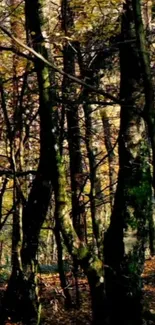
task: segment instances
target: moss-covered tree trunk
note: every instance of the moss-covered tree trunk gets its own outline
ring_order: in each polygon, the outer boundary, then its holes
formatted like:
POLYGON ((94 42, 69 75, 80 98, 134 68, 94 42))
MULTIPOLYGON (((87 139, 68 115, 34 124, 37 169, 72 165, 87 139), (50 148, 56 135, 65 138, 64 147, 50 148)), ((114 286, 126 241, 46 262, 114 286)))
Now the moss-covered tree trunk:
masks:
POLYGON ((105 255, 106 293, 108 301, 110 313, 110 324, 113 325, 117 323, 122 324, 142 324, 141 313, 141 307, 142 289, 141 274, 143 269, 144 263, 145 244, 148 232, 148 226, 151 210, 151 180, 150 169, 148 161, 149 151, 149 146, 146 129, 145 122, 142 116, 145 103, 143 84, 139 56, 135 42, 135 33, 131 1, 127 1, 124 5, 124 10, 122 18, 122 36, 120 50, 120 64, 121 76, 120 91, 121 99, 123 103, 121 107, 121 120, 119 138, 119 157, 120 167, 118 180, 118 184, 110 226, 105 237, 105 255), (133 237, 130 247, 127 243, 130 236, 133 237), (133 40, 130 44, 127 40, 133 40))
MULTIPOLYGON (((83 180, 82 158, 80 141, 79 114, 78 104, 76 102, 76 87, 78 86, 65 76, 63 77, 62 88, 63 108, 65 111, 67 119, 69 152, 70 167, 72 207, 72 218, 74 227, 78 235, 81 240, 86 241, 86 219, 85 211, 84 202, 82 194, 83 180)), ((63 50, 63 56, 64 72, 65 72, 71 75, 75 75, 76 49, 76 42, 68 42, 67 40, 63 50)), ((67 37, 70 32, 74 27, 74 21, 73 12, 71 8, 68 0, 64 0, 61 2, 62 24, 62 29, 66 36, 67 37)), ((76 297, 76 305, 79 306, 80 302, 77 272, 78 274, 78 265, 75 259, 74 262, 74 267, 73 271, 75 279, 76 297)))
POLYGON ((55 183, 55 205, 56 203, 55 212, 55 216, 58 221, 61 232, 63 236, 64 242, 68 249, 68 250, 72 257, 76 262, 84 271, 88 279, 91 295, 92 304, 93 320, 93 324, 101 325, 105 316, 105 312, 104 303, 105 301, 104 286, 103 261, 96 256, 87 246, 84 242, 79 239, 68 212, 68 203, 66 191, 65 187, 66 183, 64 168, 61 157, 57 160, 57 164, 55 165, 53 170, 55 178, 54 185, 55 183))
MULTIPOLYGON (((80 142, 80 135, 81 137, 79 126, 79 114, 78 105, 76 102, 76 89, 77 85, 73 83, 70 79, 64 76, 62 84, 63 107, 65 111, 67 119, 68 131, 69 154, 70 162, 71 190, 72 192, 72 213, 73 223, 79 237, 83 240, 85 240, 86 231, 85 226, 85 211, 83 203, 81 194, 82 184, 83 179, 82 176, 82 158, 80 142)), ((63 57, 64 71, 71 75, 75 75, 76 51, 76 42, 69 43, 71 42, 66 41, 63 52, 63 57)), ((73 13, 70 7, 68 0, 64 0, 61 2, 62 22, 62 29, 67 38, 69 32, 74 28, 73 13)))
MULTIPOLYGON (((40 321, 40 304, 38 295, 37 280, 36 276, 37 268, 38 239, 41 227, 45 219, 51 197, 52 183, 52 167, 53 157, 55 157, 55 144, 54 125, 56 112, 53 115, 53 111, 56 104, 55 99, 55 93, 50 83, 49 72, 45 65, 38 59, 35 60, 35 68, 37 75, 39 94, 40 133, 40 157, 37 174, 32 186, 28 199, 23 209, 22 224, 22 228, 21 249, 18 255, 19 267, 18 272, 13 273, 8 285, 7 295, 5 296, 6 305, 10 298, 10 293, 13 298, 11 304, 7 305, 8 307, 7 313, 2 315, 2 321, 4 321, 6 314, 15 317, 14 321, 22 320, 23 324, 27 325, 29 324, 38 325, 40 321)), ((44 39, 43 39, 41 27, 43 23, 42 18, 41 3, 37 0, 32 2, 28 0, 25 3, 26 28, 34 48, 37 52, 42 54, 47 58, 47 52, 44 46, 44 39)))

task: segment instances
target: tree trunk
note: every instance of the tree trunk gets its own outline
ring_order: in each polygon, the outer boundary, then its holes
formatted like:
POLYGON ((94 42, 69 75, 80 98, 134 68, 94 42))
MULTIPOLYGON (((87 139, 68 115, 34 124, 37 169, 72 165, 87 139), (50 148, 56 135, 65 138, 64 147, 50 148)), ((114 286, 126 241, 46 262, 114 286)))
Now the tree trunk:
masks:
POLYGON ((68 288, 68 284, 66 278, 64 270, 63 261, 63 249, 62 245, 60 232, 60 228, 58 224, 58 220, 56 220, 55 232, 55 236, 57 245, 57 250, 58 262, 59 274, 61 286, 63 290, 65 298, 65 306, 67 309, 72 307, 72 301, 70 293, 68 288))
MULTIPOLYGON (((106 225, 107 210, 107 206, 104 200, 103 186, 104 182, 104 175, 102 172, 102 167, 101 163, 104 159, 103 158, 103 154, 99 137, 100 136, 96 137, 96 133, 98 134, 102 133, 101 123, 101 119, 99 111, 96 106, 92 104, 96 96, 84 88, 81 96, 84 100, 83 107, 85 118, 85 140, 89 165, 90 182, 91 186, 89 196, 92 222, 94 245, 94 250, 99 256, 103 261, 103 237, 106 225)), ((78 61, 81 73, 83 79, 89 80, 89 84, 98 87, 99 85, 99 72, 101 68, 102 62, 99 62, 98 57, 99 56, 95 56, 95 61, 93 59, 88 71, 86 64, 83 61, 82 56, 80 50, 80 45, 77 49, 78 55, 78 61)))
POLYGON ((144 85, 145 105, 144 114, 148 127, 148 131, 151 142, 153 158, 153 186, 155 190, 155 134, 155 117, 154 96, 154 88, 152 78, 150 62, 150 55, 148 50, 148 46, 146 38, 146 33, 145 33, 142 19, 141 6, 141 1, 137 0, 135 1, 133 0, 132 2, 134 21, 136 31, 136 35, 137 49, 139 52, 139 57, 141 66, 143 85, 144 85))
POLYGON ((103 266, 103 262, 87 247, 85 243, 81 241, 77 235, 68 212, 67 201, 67 197, 65 187, 65 177, 64 168, 60 158, 57 162, 56 166, 53 165, 54 170, 55 182, 55 200, 56 204, 55 217, 59 222, 59 226, 64 239, 64 242, 67 247, 69 252, 78 265, 83 269, 88 279, 91 293, 92 300, 93 320, 94 324, 102 324, 103 318, 99 320, 98 313, 103 316, 104 312, 104 283, 103 266), (98 299, 98 293, 99 295, 100 303, 97 307, 96 303, 96 299, 98 299))
MULTIPOLYGON (((81 152, 80 137, 81 136, 79 126, 79 114, 78 105, 75 101, 76 97, 76 86, 71 80, 64 76, 62 84, 63 109, 65 109, 66 115, 67 117, 68 133, 69 153, 70 163, 71 189, 72 197, 72 214, 73 224, 76 231, 79 237, 82 241, 86 241, 86 219, 84 204, 82 195, 83 181, 82 156, 81 152)), ((68 40, 64 48, 63 54, 64 72, 75 76, 75 60, 76 42, 68 43, 68 40)), ((61 2, 62 22, 62 29, 66 36, 67 36, 71 28, 74 28, 73 13, 70 7, 68 0, 64 0, 61 2)), ((73 262, 74 266, 73 271, 75 279, 76 299, 76 304, 78 308, 80 301, 78 285, 78 266, 75 260, 73 262)))
POLYGON ((105 237, 105 259, 106 291, 110 312, 110 324, 113 325, 117 322, 122 325, 136 324, 142 324, 141 312, 142 306, 141 307, 142 289, 141 274, 144 266, 145 248, 145 244, 148 232, 147 230, 151 211, 151 197, 152 193, 150 168, 148 163, 149 151, 149 147, 145 123, 141 116, 144 109, 144 105, 142 77, 139 58, 139 54, 134 43, 134 37, 135 33, 133 19, 133 12, 131 6, 131 2, 127 1, 124 5, 124 11, 122 19, 122 37, 120 49, 120 58, 121 80, 120 89, 121 99, 123 103, 121 107, 121 119, 119 139, 119 157, 120 167, 118 180, 118 184, 110 226, 105 237), (129 234, 135 234, 135 239, 132 243, 130 248, 126 245, 129 234), (127 42, 128 39, 133 39, 132 43, 127 42), (140 94, 139 89, 142 91, 140 94))
POLYGON ((102 275, 99 279, 99 277, 93 271, 88 273, 88 281, 90 288, 91 300, 92 306, 92 310, 93 318, 92 325, 101 325, 105 324, 106 325, 108 320, 108 307, 106 303, 104 287, 104 279, 102 275))
MULTIPOLYGON (((78 106, 75 102, 76 98, 76 86, 71 80, 64 76, 62 84, 62 88, 63 106, 64 106, 67 118, 68 132, 69 153, 70 163, 71 186, 72 196, 72 213, 73 223, 78 235, 80 239, 85 241, 85 211, 84 206, 82 200, 81 191, 83 183, 82 171, 82 158, 80 142, 79 116, 78 106)), ((71 43, 66 42, 63 53, 64 71, 69 74, 75 75, 75 59, 76 43, 73 42, 71 43)), ((71 28, 74 28, 73 13, 69 5, 69 0, 63 0, 61 4, 62 18, 62 28, 66 36, 67 36, 71 28)))
POLYGON ((105 145, 108 155, 109 173, 109 182, 110 198, 111 212, 113 207, 115 194, 116 188, 116 180, 117 180, 115 168, 114 167, 116 163, 116 159, 115 154, 113 147, 112 140, 112 134, 111 127, 109 122, 109 118, 107 115, 106 109, 102 109, 101 114, 103 126, 104 133, 105 145))
MULTIPOLYGON (((40 125, 40 159, 37 174, 32 186, 28 199, 28 201, 23 211, 22 226, 22 234, 23 234, 21 251, 19 255, 20 266, 16 273, 13 271, 8 287, 8 298, 10 293, 12 293, 14 298, 15 304, 11 309, 15 310, 17 319, 16 320, 22 320, 24 324, 28 325, 29 324, 38 325, 40 321, 40 304, 38 296, 37 279, 36 280, 37 264, 38 238, 43 223, 45 219, 51 197, 52 183, 52 178, 53 172, 51 168, 54 156, 53 151, 55 147, 55 136, 51 130, 54 130, 54 123, 52 107, 55 107, 55 92, 51 87, 49 75, 47 67, 39 60, 35 60, 35 67, 37 74, 39 90, 39 103, 40 125), (20 313, 17 312, 17 306, 20 305, 20 313), (27 305, 27 310, 24 306, 27 305)), ((48 55, 44 46, 44 40, 42 36, 41 28, 42 22, 39 1, 33 1, 27 0, 25 3, 26 23, 32 42, 34 49, 46 56, 48 55)))
MULTIPOLYGON (((139 52, 140 61, 142 73, 142 78, 144 87, 145 101, 144 116, 147 123, 149 136, 150 138, 152 152, 153 160, 153 185, 154 191, 153 195, 155 196, 155 121, 154 88, 152 77, 151 67, 150 62, 150 53, 148 49, 149 45, 146 36, 146 30, 144 29, 144 25, 147 29, 149 23, 144 20, 143 24, 142 15, 141 2, 138 0, 135 1, 132 1, 133 12, 134 16, 134 21, 136 32, 137 48, 139 52)), ((149 228, 150 236, 150 249, 154 255, 155 250, 155 229, 153 219, 151 215, 150 220, 149 228)), ((148 14, 148 20, 150 21, 152 1, 148 1, 145 5, 145 9, 148 14)))
MULTIPOLYGON (((93 113, 93 107, 86 103, 83 105, 85 117, 85 123, 86 131, 85 138, 88 157, 89 161, 90 175, 90 181, 91 187, 89 196, 90 200, 91 214, 93 230, 93 233, 95 241, 95 252, 97 247, 97 253, 102 260, 103 258, 103 237, 105 229, 106 219, 106 214, 104 210, 104 195, 102 191, 101 178, 101 172, 99 163, 101 150, 99 142, 97 143, 96 139, 94 139, 94 134, 96 134, 95 117, 93 113)), ((87 97, 85 98, 90 98, 88 93, 86 90, 83 95, 87 97)))

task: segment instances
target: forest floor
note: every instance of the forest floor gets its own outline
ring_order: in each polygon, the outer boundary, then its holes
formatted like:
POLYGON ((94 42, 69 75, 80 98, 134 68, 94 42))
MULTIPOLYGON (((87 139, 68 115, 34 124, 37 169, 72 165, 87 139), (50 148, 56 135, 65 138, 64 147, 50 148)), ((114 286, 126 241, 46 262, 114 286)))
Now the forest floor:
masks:
MULTIPOLYGON (((43 312, 43 317, 46 319, 43 321, 43 325, 90 325, 92 317, 91 312, 91 305, 89 291, 89 287, 85 279, 80 279, 79 282, 81 305, 80 309, 74 309, 66 311, 64 307, 64 301, 58 275, 53 276, 43 276, 42 279, 44 286, 42 290, 43 312)), ((144 324, 151 325, 155 325, 155 257, 146 261, 144 271, 142 275, 144 285, 143 289, 144 293, 144 324)), ((75 293, 71 294, 74 296, 75 293)))
MULTIPOLYGON (((80 299, 81 305, 79 309, 74 308, 67 311, 64 307, 64 299, 60 284, 59 278, 58 274, 50 275, 38 275, 40 284, 40 292, 42 304, 42 325, 90 325, 92 317, 91 312, 91 306, 90 301, 89 288, 87 282, 84 278, 79 279, 80 299)), ((144 325, 155 325, 155 258, 146 261, 143 276, 142 274, 144 285, 144 304, 146 312, 144 312, 144 325)), ((71 276, 70 281, 70 292, 74 300, 75 295, 75 291, 73 283, 73 279, 71 276)), ((16 324, 9 321, 5 325, 20 325, 20 323, 16 324)), ((4 285, 0 287, 0 291, 4 291, 4 285)))
POLYGON ((153 259, 146 260, 145 265, 144 271, 142 275, 144 287, 143 288, 144 297, 143 295, 144 302, 143 304, 144 308, 144 315, 145 317, 144 324, 153 325, 155 324, 155 257, 151 258, 153 259))
MULTIPOLYGON (((59 276, 57 275, 47 276, 41 276, 43 281, 44 286, 41 290, 42 302, 42 318, 44 318, 42 325, 52 325, 50 324, 57 325, 90 325, 92 316, 91 313, 91 307, 89 289, 86 279, 83 278, 78 281, 79 285, 80 299, 80 309, 74 308, 67 310, 64 307, 64 299, 62 290, 60 286, 59 276)), ((73 277, 70 280, 70 285, 69 289, 74 304, 75 302, 75 287, 73 281, 73 277)))

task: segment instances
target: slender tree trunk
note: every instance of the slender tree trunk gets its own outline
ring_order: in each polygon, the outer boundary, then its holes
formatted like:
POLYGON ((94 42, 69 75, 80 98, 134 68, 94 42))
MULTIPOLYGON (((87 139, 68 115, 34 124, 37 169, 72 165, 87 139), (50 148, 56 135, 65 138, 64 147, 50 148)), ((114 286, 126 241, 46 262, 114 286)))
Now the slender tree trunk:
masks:
MULTIPOLYGON (((82 186, 83 180, 82 160, 80 140, 79 115, 78 104, 75 103, 76 95, 76 85, 65 76, 64 76, 62 84, 63 107, 65 110, 67 118, 68 132, 69 153, 70 163, 71 186, 72 200, 72 214, 73 224, 76 231, 79 237, 82 241, 86 241, 86 230, 85 211, 83 199, 81 193, 82 186)), ((67 40, 63 53, 64 71, 69 74, 75 75, 76 46, 76 42, 70 42, 69 44, 67 40)), ((61 2, 62 22, 62 28, 66 36, 67 36, 71 28, 74 28, 73 13, 70 7, 68 0, 64 0, 61 2)), ((80 301, 78 283, 78 265, 75 259, 73 262, 74 266, 73 271, 75 279, 76 299, 76 304, 78 308, 80 301)))
MULTIPOLYGON (((99 163, 101 148, 99 142, 97 145, 93 135, 96 134, 95 117, 93 113, 93 106, 85 104, 83 105, 85 117, 85 123, 86 131, 85 138, 89 162, 90 174, 90 181, 91 185, 90 194, 90 202, 92 222, 93 230, 95 241, 95 245, 100 258, 103 259, 103 237, 105 229, 106 219, 106 214, 104 208, 104 195, 102 191, 101 179, 102 179, 100 167, 99 163)), ((84 95, 85 95, 87 99, 91 99, 91 95, 90 97, 86 90, 84 95)))
MULTIPOLYGON (((72 213, 73 223, 78 235, 81 240, 85 240, 85 213, 84 208, 81 201, 81 191, 83 178, 82 177, 82 159, 80 141, 79 116, 78 106, 75 102, 76 96, 76 85, 65 76, 64 77, 62 87, 64 105, 67 117, 68 131, 69 154, 70 160, 71 185, 72 197, 72 213)), ((64 47, 63 55, 64 67, 64 71, 69 74, 75 75, 75 64, 76 56, 75 58, 76 48, 76 43, 72 42, 73 43, 67 43, 64 47)), ((62 28, 66 36, 69 34, 70 29, 74 27, 73 17, 73 13, 69 5, 69 0, 63 0, 61 4, 62 14, 62 28)))
MULTIPOLYGON (((16 169, 19 164, 16 160, 16 153, 17 147, 16 145, 17 137, 16 131, 22 131, 21 119, 19 122, 19 117, 17 113, 19 108, 18 104, 19 96, 18 73, 19 59, 17 55, 13 53, 13 73, 12 84, 13 88, 12 101, 13 112, 12 113, 13 127, 8 118, 7 111, 5 112, 7 120, 8 137, 10 144, 10 155, 11 167, 13 171, 13 207, 14 205, 13 214, 12 241, 12 258, 11 262, 12 266, 12 272, 10 277, 8 286, 4 297, 3 304, 1 312, 1 324, 9 316, 12 318, 17 319, 18 317, 17 306, 19 299, 18 297, 21 278, 21 263, 20 252, 22 236, 21 221, 22 216, 21 211, 21 204, 20 199, 18 195, 17 188, 16 169)), ((12 32, 16 37, 21 29, 20 24, 18 20, 18 15, 16 10, 20 4, 19 0, 11 0, 11 6, 13 14, 10 19, 12 32)), ((18 47, 14 41, 12 41, 12 45, 15 50, 18 50, 18 47)), ((19 151, 18 159, 21 155, 20 149, 19 151)))
POLYGON ((1 240, 0 243, 0 266, 2 266, 2 258, 3 254, 2 256, 3 252, 3 240, 1 240))
POLYGON ((104 136, 105 144, 108 155, 109 173, 109 184, 110 194, 110 198, 111 212, 113 207, 114 202, 114 198, 116 189, 116 173, 115 169, 116 161, 115 153, 113 148, 112 139, 113 136, 112 135, 111 127, 109 122, 109 118, 108 117, 105 109, 102 109, 101 114, 104 132, 104 136))
MULTIPOLYGON (((95 95, 91 93, 85 88, 82 93, 82 98, 84 98, 83 108, 85 117, 85 140, 87 152, 89 163, 90 183, 91 185, 89 197, 90 199, 90 204, 94 242, 94 249, 102 260, 103 258, 103 237, 106 225, 107 207, 104 201, 103 184, 104 180, 104 176, 101 170, 102 167, 99 161, 103 159, 102 153, 102 149, 100 143, 99 138, 96 137, 96 132, 100 135, 101 127, 101 119, 100 114, 96 107, 92 104, 87 103, 95 100, 95 95)), ((79 43, 77 49, 78 57, 78 61, 82 77, 89 80, 89 83, 97 87, 99 84, 99 72, 101 68, 102 63, 97 57, 94 63, 93 59, 90 68, 89 66, 90 72, 83 61, 81 53, 79 43)))
POLYGON ((72 307, 72 301, 70 293, 68 288, 68 284, 66 278, 64 270, 63 259, 63 250, 62 241, 60 233, 60 228, 58 224, 58 220, 56 220, 55 232, 55 236, 57 245, 57 250, 58 262, 59 274, 61 286, 63 290, 65 298, 65 306, 67 309, 72 307))

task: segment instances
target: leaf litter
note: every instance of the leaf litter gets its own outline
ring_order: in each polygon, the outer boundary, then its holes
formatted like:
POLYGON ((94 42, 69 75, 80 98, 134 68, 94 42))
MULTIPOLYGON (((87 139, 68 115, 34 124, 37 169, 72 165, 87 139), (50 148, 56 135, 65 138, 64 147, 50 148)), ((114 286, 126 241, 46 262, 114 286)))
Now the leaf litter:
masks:
MULTIPOLYGON (((38 275, 40 290, 40 295, 41 299, 42 307, 41 325, 52 325, 50 324, 59 325, 91 325, 92 316, 91 307, 89 287, 86 278, 80 278, 78 281, 79 285, 80 297, 80 307, 66 310, 64 306, 64 296, 62 291, 58 274, 53 274, 51 275, 38 275)), ((146 261, 145 264, 144 271, 142 275, 143 283, 143 298, 144 314, 144 318, 143 325, 155 325, 155 257, 146 261)), ((75 291, 74 284, 72 281, 69 288, 72 298, 75 299, 75 291)), ((0 296, 2 296, 4 291, 6 287, 6 283, 0 286, 0 296)), ((22 325, 22 323, 13 323, 8 319, 5 325, 22 325)))

